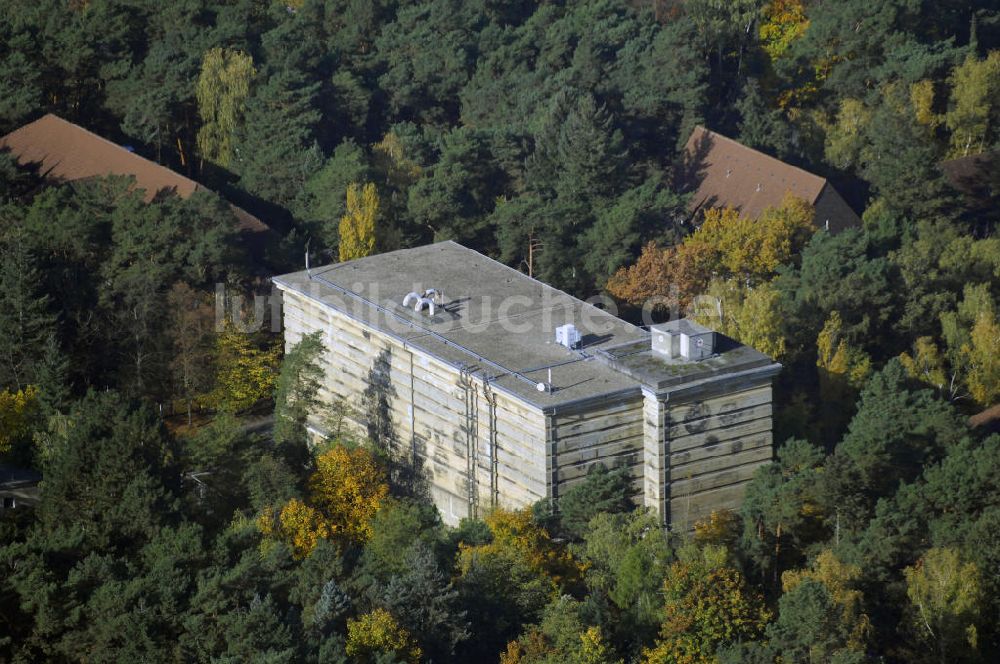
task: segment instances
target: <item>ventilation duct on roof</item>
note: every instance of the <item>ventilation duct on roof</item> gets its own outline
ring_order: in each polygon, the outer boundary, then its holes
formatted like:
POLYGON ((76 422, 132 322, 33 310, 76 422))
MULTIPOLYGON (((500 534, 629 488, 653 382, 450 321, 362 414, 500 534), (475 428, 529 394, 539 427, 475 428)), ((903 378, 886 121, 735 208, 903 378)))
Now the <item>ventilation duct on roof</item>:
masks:
POLYGON ((414 291, 407 294, 403 300, 403 306, 408 307, 413 304, 414 311, 421 312, 424 308, 428 308, 431 316, 435 315, 436 308, 444 303, 444 295, 441 290, 434 288, 430 288, 425 290, 422 294, 414 291))
POLYGON ((415 311, 419 312, 425 308, 425 307, 429 308, 430 315, 434 317, 436 310, 436 305, 434 301, 430 298, 420 298, 417 302, 414 308, 415 311))

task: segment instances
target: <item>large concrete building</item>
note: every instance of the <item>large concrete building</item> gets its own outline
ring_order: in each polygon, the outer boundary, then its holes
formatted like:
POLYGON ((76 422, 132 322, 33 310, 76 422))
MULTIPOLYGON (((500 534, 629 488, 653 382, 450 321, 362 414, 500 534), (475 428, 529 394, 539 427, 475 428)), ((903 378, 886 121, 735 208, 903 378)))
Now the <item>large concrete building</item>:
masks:
MULTIPOLYGON (((631 469, 638 503, 655 508, 668 526, 686 528, 715 509, 736 507, 755 468, 772 460, 772 380, 781 367, 769 357, 684 319, 644 330, 455 243, 445 242, 274 277, 282 295, 286 347, 292 347, 306 334, 321 331, 326 348, 324 400, 339 398, 353 407, 352 424, 375 435, 397 455, 418 463, 445 521, 452 524, 496 506, 521 507, 546 497, 556 499, 598 463, 631 469)), ((326 434, 323 413, 316 413, 312 423, 319 434, 326 434)))

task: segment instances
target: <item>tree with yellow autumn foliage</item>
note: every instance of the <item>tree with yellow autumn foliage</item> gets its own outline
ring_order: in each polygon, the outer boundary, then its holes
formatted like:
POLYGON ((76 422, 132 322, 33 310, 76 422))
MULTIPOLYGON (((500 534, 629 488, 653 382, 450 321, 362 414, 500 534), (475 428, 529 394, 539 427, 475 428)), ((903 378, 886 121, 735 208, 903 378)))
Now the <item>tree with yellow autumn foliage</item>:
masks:
POLYGON ((916 564, 904 570, 907 588, 909 626, 918 643, 927 647, 914 651, 914 661, 942 664, 964 661, 976 661, 979 649, 978 626, 980 622, 983 597, 980 572, 974 563, 963 561, 955 548, 930 548, 916 564))
POLYGON ((749 285, 755 285, 771 278, 779 266, 790 262, 793 256, 799 253, 815 231, 814 221, 815 211, 809 202, 787 193, 778 208, 767 208, 756 220, 736 214, 730 209, 722 210, 714 209, 707 212, 703 223, 690 239, 691 243, 703 242, 713 249, 714 264, 710 266, 713 273, 722 276, 740 278, 749 285))
POLYGON ((790 46, 805 33, 809 25, 809 21, 806 16, 802 0, 771 0, 762 10, 762 20, 759 30, 759 35, 762 47, 772 60, 781 57, 790 46))
POLYGON ((733 279, 728 280, 712 279, 705 294, 717 306, 699 307, 691 316, 698 322, 768 355, 777 360, 782 360, 787 350, 780 305, 780 293, 768 282, 755 287, 748 287, 733 279))
POLYGON ((375 167, 385 175, 387 181, 398 189, 403 189, 417 181, 422 176, 422 170, 419 165, 407 156, 403 143, 396 132, 390 131, 383 136, 381 140, 372 145, 372 156, 375 167))
POLYGON ((734 511, 728 509, 713 510, 708 517, 698 521, 694 524, 694 536, 693 541, 700 546, 712 545, 716 546, 733 547, 737 542, 741 531, 739 518, 734 511))
POLYGON ((764 606, 762 597, 748 586, 741 573, 729 564, 727 551, 721 547, 707 546, 703 548, 690 545, 678 551, 679 560, 671 565, 664 584, 665 606, 660 636, 654 648, 643 651, 642 663, 647 664, 710 664, 716 662, 716 653, 722 646, 755 639, 761 635, 770 617, 770 612, 764 606))
POLYGON ((386 654, 392 656, 394 661, 402 661, 415 664, 421 660, 422 652, 413 637, 385 609, 379 608, 355 618, 348 618, 347 626, 346 654, 357 664, 374 664, 385 659, 386 654))
POLYGON ((246 101, 250 94, 251 83, 257 73, 251 56, 241 51, 215 47, 204 53, 201 70, 196 87, 196 97, 198 104, 198 113, 202 120, 202 125, 197 134, 197 145, 202 155, 224 167, 229 166, 233 155, 233 139, 244 112, 246 101))
POLYGON ((14 443, 26 436, 39 408, 37 388, 30 385, 22 389, 15 391, 6 390, 0 391, 0 456, 9 453, 14 443))
POLYGON ((936 388, 941 395, 953 399, 957 396, 960 384, 957 375, 948 370, 946 359, 931 336, 923 336, 916 339, 912 348, 912 354, 905 352, 900 355, 899 359, 909 376, 936 388))
POLYGON ((995 125, 1000 109, 1000 51, 991 51, 986 58, 980 59, 970 53, 962 64, 955 67, 949 80, 951 91, 949 109, 945 116, 945 123, 951 132, 951 156, 961 157, 982 152, 1000 135, 1000 127, 995 125))
POLYGON ((707 210, 701 226, 676 247, 661 250, 651 243, 645 246, 636 265, 621 268, 609 280, 606 287, 613 296, 637 306, 643 305, 648 298, 657 297, 669 306, 688 306, 694 297, 704 292, 713 278, 725 280, 734 279, 744 287, 758 286, 773 278, 779 266, 791 262, 815 232, 813 207, 803 200, 788 194, 778 208, 767 208, 757 219, 751 219, 730 208, 715 208, 707 210))
POLYGON ((227 322, 225 328, 217 337, 215 352, 215 387, 209 400, 219 409, 231 412, 246 410, 260 401, 273 395, 281 349, 276 342, 259 343, 253 335, 239 331, 231 322, 227 322))
POLYGON ((600 627, 583 625, 576 608, 579 603, 565 596, 548 606, 540 626, 534 626, 516 640, 509 642, 499 658, 500 664, 550 664, 556 662, 568 664, 622 664, 623 660, 618 657, 605 638, 600 627))
POLYGON ((828 385, 828 390, 832 390, 834 383, 847 385, 858 390, 871 371, 871 360, 864 352, 849 345, 843 337, 843 323, 839 312, 832 311, 817 339, 817 348, 818 354, 817 365, 821 371, 821 391, 825 379, 828 385))
POLYGON ((824 550, 814 558, 810 567, 806 569, 785 571, 781 576, 783 593, 789 593, 806 581, 816 581, 824 586, 834 604, 839 607, 841 614, 841 630, 849 636, 846 645, 849 649, 862 651, 866 648, 872 629, 870 620, 864 611, 864 598, 858 587, 861 580, 861 568, 841 562, 831 550, 824 550))
POLYGON ((368 183, 362 186, 355 183, 348 186, 346 194, 347 209, 340 221, 339 230, 339 258, 342 262, 375 254, 376 236, 376 221, 379 211, 379 199, 374 183, 368 183))
POLYGON ((493 624, 497 628, 476 648, 480 654, 489 653, 493 657, 514 639, 519 640, 510 654, 530 662, 532 652, 542 656, 550 644, 540 636, 536 639, 531 630, 518 639, 522 628, 548 616, 555 605, 583 591, 583 567, 563 544, 552 540, 548 532, 535 521, 531 508, 516 511, 497 509, 483 518, 490 538, 477 537, 478 544, 460 543, 456 565, 458 577, 456 583, 469 599, 468 614, 471 622, 493 624))
POLYGON ((607 282, 606 289, 611 295, 620 300, 636 306, 641 306, 648 302, 656 301, 656 308, 661 309, 677 306, 676 300, 678 292, 675 285, 671 291, 672 279, 671 258, 673 250, 658 247, 656 242, 652 241, 643 246, 640 256, 633 265, 620 268, 607 282))
POLYGON ((297 498, 293 498, 286 503, 276 516, 272 507, 266 508, 258 518, 258 526, 265 540, 278 539, 286 542, 292 548, 293 556, 297 559, 308 557, 322 539, 328 538, 330 534, 330 527, 324 516, 316 509, 307 505, 297 498))
POLYGON ((344 537, 357 542, 366 542, 372 535, 371 520, 389 495, 389 488, 385 472, 370 452, 362 447, 349 447, 337 444, 317 457, 315 470, 308 481, 310 503, 324 515, 331 537, 344 537))
POLYGON ((277 510, 271 507, 264 509, 256 521, 266 543, 277 539, 285 542, 291 547, 296 558, 308 557, 322 539, 336 539, 359 543, 365 543, 372 535, 372 519, 388 498, 389 488, 384 470, 369 451, 361 447, 349 447, 338 443, 315 459, 316 468, 308 479, 308 493, 304 500, 293 498, 277 510))
POLYGON ((1000 396, 1000 317, 987 284, 967 284, 964 290, 964 296, 956 310, 942 314, 941 322, 944 351, 933 337, 918 337, 912 346, 912 353, 903 352, 899 359, 910 376, 936 388, 941 395, 952 400, 970 397, 981 406, 986 407, 993 404, 1000 396))
POLYGON ((554 591, 564 591, 578 586, 582 581, 582 567, 567 549, 552 540, 548 532, 535 522, 530 509, 513 511, 500 508, 493 511, 483 519, 489 528, 493 538, 490 543, 472 547, 460 546, 460 568, 467 571, 475 558, 499 555, 511 555, 525 562, 533 569, 548 579, 554 591))
POLYGON ((969 343, 962 346, 961 351, 968 359, 969 370, 967 382, 970 394, 979 404, 986 405, 994 403, 1000 396, 1000 317, 985 311, 978 315, 970 333, 969 343))

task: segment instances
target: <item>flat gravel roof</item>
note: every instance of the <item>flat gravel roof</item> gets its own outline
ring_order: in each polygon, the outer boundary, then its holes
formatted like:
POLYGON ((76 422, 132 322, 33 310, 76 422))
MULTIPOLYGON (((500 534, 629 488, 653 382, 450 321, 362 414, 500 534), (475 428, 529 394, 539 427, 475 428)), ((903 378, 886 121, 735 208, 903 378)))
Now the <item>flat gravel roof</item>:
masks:
MULTIPOLYGON (((673 383, 687 369, 699 374, 698 366, 712 360, 666 365, 651 360, 644 370, 641 349, 650 347, 649 332, 455 242, 447 241, 273 277, 276 284, 347 315, 459 369, 471 371, 529 403, 544 409, 575 401, 632 391, 638 394, 643 383, 653 388, 666 377, 673 383), (442 302, 433 316, 401 304, 409 292, 421 293, 430 287, 443 292, 442 302), (555 342, 555 328, 570 322, 576 326, 582 337, 579 349, 569 349, 555 342), (538 392, 536 383, 547 381, 549 368, 552 373, 552 392, 538 392), (630 348, 626 362, 621 352, 622 348, 630 348)), ((722 371, 729 363, 714 357, 711 373, 722 371)), ((746 347, 740 347, 765 360, 769 358, 746 347)))

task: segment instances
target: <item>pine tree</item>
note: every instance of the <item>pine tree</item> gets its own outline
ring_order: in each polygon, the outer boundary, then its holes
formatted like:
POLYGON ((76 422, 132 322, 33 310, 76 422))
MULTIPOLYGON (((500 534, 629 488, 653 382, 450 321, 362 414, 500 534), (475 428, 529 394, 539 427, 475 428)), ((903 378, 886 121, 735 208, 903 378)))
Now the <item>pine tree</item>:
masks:
POLYGON ((371 176, 365 151, 353 141, 349 139, 338 145, 328 159, 309 178, 305 183, 302 195, 297 199, 294 214, 319 237, 325 248, 337 247, 339 235, 339 223, 346 210, 346 196, 349 186, 354 182, 370 180, 371 176))
POLYGON ((15 128, 31 115, 42 103, 41 73, 30 57, 36 47, 28 33, 14 35, 3 34, 7 48, 4 56, 0 58, 0 133, 4 133, 15 128))
POLYGON ((454 654, 456 645, 470 637, 464 613, 457 608, 458 594, 447 577, 441 570, 433 553, 427 545, 418 540, 406 553, 406 569, 402 574, 392 577, 381 593, 381 602, 399 621, 402 627, 419 638, 427 655, 435 661, 445 661, 454 654))
POLYGON ((48 416, 64 411, 70 400, 70 386, 68 378, 70 363, 54 334, 50 334, 46 339, 42 356, 36 365, 33 381, 39 391, 39 401, 44 415, 48 416))
POLYGON ((314 412, 319 404, 318 393, 324 373, 320 363, 324 350, 320 331, 302 338, 284 357, 276 383, 274 439, 279 445, 285 443, 306 443, 306 422, 309 415, 314 412))
POLYGON ((150 408, 128 401, 115 392, 96 393, 92 392, 74 406, 69 415, 70 426, 49 436, 46 443, 43 468, 45 487, 39 507, 40 522, 47 532, 55 532, 72 524, 89 523, 83 534, 84 545, 115 548, 119 551, 134 551, 174 515, 177 507, 170 489, 177 484, 176 469, 171 465, 174 454, 173 443, 156 414, 150 408))
POLYGON ((590 467, 584 480, 567 490, 559 499, 559 514, 561 526, 568 534, 577 539, 582 538, 592 517, 599 513, 616 513, 629 511, 634 507, 631 499, 632 485, 628 470, 624 467, 609 470, 602 464, 598 463, 590 467))
POLYGON ((784 159, 791 151, 790 136, 791 129, 781 110, 771 107, 758 82, 750 78, 744 86, 743 93, 735 106, 741 117, 738 125, 740 142, 746 146, 761 149, 784 159))
POLYGON ((862 528, 872 516, 877 501, 894 493, 901 482, 910 482, 916 479, 924 467, 940 460, 949 447, 958 443, 968 427, 950 404, 937 398, 930 389, 908 389, 905 369, 895 360, 891 360, 883 370, 870 376, 862 391, 856 413, 850 423, 848 431, 827 463, 823 479, 824 501, 831 513, 835 508, 840 514, 844 530, 862 528))
POLYGON ((300 72, 282 70, 271 74, 264 84, 257 86, 247 102, 243 121, 236 129, 233 144, 233 168, 239 173, 241 185, 248 191, 266 200, 288 208, 303 194, 306 184, 322 165, 322 155, 317 147, 315 129, 322 116, 316 107, 320 86, 320 82, 311 82, 300 72))
POLYGON ((559 179, 555 186, 557 194, 566 201, 581 204, 619 192, 619 188, 623 183, 627 153, 621 132, 614 128, 614 119, 604 106, 599 105, 591 94, 583 94, 574 104, 560 128, 555 156, 559 163, 559 179))
POLYGON ((43 363, 43 358, 48 357, 55 345, 56 317, 50 312, 50 297, 39 293, 38 285, 45 282, 36 266, 21 232, 14 228, 4 238, 0 238, 0 336, 4 341, 0 350, 0 388, 24 389, 30 384, 39 382, 38 372, 43 363))

